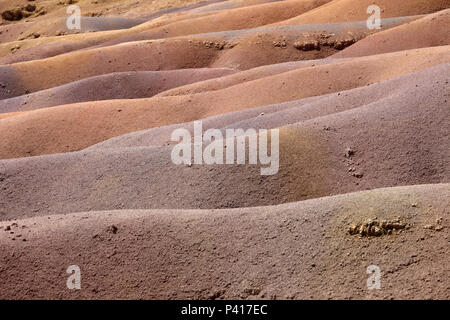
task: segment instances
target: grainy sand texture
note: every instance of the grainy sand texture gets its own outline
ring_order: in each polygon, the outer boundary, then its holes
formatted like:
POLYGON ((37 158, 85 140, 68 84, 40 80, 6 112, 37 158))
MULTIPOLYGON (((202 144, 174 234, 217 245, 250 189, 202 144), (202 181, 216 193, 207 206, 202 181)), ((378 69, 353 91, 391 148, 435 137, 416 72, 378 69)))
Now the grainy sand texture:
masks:
POLYGON ((112 1, 0 0, 0 299, 450 299, 450 0, 194 0, 112 1), (67 284, 67 267, 76 265, 81 272, 81 290, 71 290, 67 284), (379 267, 381 286, 374 288, 367 283, 369 266, 379 267), (79 28, 69 28, 67 8, 72 5, 79 9, 79 28), (379 10, 379 16, 368 10, 374 4, 379 10), (182 149, 189 157, 179 161, 182 149))

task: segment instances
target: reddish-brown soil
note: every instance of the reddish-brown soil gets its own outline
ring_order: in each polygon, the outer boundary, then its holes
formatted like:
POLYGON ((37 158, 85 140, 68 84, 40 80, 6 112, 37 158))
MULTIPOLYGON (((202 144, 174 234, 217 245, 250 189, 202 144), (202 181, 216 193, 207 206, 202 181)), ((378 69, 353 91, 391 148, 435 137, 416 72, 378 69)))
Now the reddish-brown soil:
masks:
POLYGON ((191 95, 160 97, 141 99, 99 101, 67 105, 30 111, 0 120, 0 158, 11 158, 79 150, 109 138, 129 132, 158 126, 195 120, 218 114, 302 98, 346 90, 380 81, 449 61, 450 46, 442 46, 359 58, 311 67, 303 68, 258 79, 219 90, 191 95))
MULTIPOLYGON (((0 0, 0 143, 0 299, 444 299, 449 300, 450 138, 450 75, 449 0, 303 0, 249 0, 75 1, 83 14, 81 30, 68 30, 65 25, 67 1, 52 0, 32 1, 34 9, 18 0, 0 0), (260 175, 264 164, 174 164, 171 157, 175 142, 170 138, 175 129, 185 128, 192 136, 195 120, 202 120, 203 130, 218 129, 224 136, 227 129, 279 129, 279 167, 274 175, 260 175), (81 290, 68 290, 66 269, 73 264, 81 268, 81 290), (367 6, 376 4, 381 8, 381 29, 367 29, 367 6), (369 290, 367 268, 373 264, 381 270, 381 290, 369 290)), ((228 152, 223 144, 216 151, 228 152)))
POLYGON ((16 41, 2 45, 0 52, 7 54, 17 46, 21 49, 39 46, 38 50, 51 51, 57 50, 58 54, 72 50, 84 48, 102 43, 111 44, 147 39, 158 39, 184 35, 212 32, 253 28, 280 21, 300 14, 326 3, 331 0, 291 0, 286 1, 266 3, 227 10, 211 11, 191 14, 187 13, 177 17, 168 18, 164 16, 127 30, 115 30, 87 35, 83 34, 60 37, 31 39, 24 41, 16 41), (51 47, 42 44, 46 42, 52 43, 51 47), (62 42, 63 47, 54 43, 62 42))
POLYGON ((267 207, 213 210, 131 210, 88 212, 51 216, 45 216, 1 222, 0 234, 2 270, 0 277, 4 287, 0 294, 1 299, 49 298, 54 299, 118 299, 212 299, 216 298, 253 299, 449 299, 448 282, 448 241, 450 184, 438 184, 375 190, 267 207), (351 223, 360 223, 368 219, 396 219, 397 216, 410 227, 404 232, 375 238, 362 238, 346 234, 351 223), (381 290, 366 290, 367 270, 368 265, 378 265, 381 270, 381 290), (81 290, 66 289, 67 267, 74 264, 81 268, 81 290), (434 225, 439 221, 444 231, 426 230, 427 225, 434 225))
POLYGON ((376 34, 371 35, 352 46, 334 55, 334 57, 353 57, 377 54, 425 47, 442 46, 450 43, 450 35, 449 31, 450 21, 450 9, 428 15, 422 18, 376 34))
POLYGON ((24 111, 80 102, 116 99, 130 99, 151 97, 157 94, 168 90, 172 88, 185 85, 191 83, 228 75, 235 73, 235 70, 224 68, 201 68, 196 69, 187 69, 163 71, 135 71, 114 73, 86 78, 64 85, 9 99, 0 100, 0 113, 24 111))
POLYGON ((447 9, 450 5, 450 0, 409 0, 407 6, 403 1, 397 0, 378 0, 375 2, 372 0, 334 0, 322 6, 291 19, 286 20, 280 23, 285 25, 298 24, 314 24, 335 22, 356 21, 365 20, 368 18, 367 9, 369 6, 374 4, 381 8, 381 17, 388 18, 402 16, 408 16, 432 13, 440 10, 447 9))

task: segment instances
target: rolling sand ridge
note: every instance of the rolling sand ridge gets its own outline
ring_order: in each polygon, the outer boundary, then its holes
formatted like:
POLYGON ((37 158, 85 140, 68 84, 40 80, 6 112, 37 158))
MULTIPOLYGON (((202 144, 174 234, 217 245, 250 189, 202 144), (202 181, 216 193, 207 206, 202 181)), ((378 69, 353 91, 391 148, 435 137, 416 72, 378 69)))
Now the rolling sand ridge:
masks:
MULTIPOLYGON (((325 0, 278 0, 42 1, 0 1, 0 299, 449 299, 450 157, 450 0, 441 0, 325 0), (199 119, 203 130, 214 129, 224 137, 230 129, 250 130, 246 141, 262 141, 264 128, 270 132, 269 146, 277 146, 277 171, 271 175, 262 175, 260 170, 269 164, 249 164, 251 145, 245 143, 245 164, 173 163, 174 131, 181 128, 193 136, 199 119), (69 265, 81 267, 82 290, 69 290, 66 285, 69 265), (82 28, 70 31, 66 25, 68 5, 80 6, 82 28), (373 264, 381 269, 381 290, 368 290, 366 269, 373 264), (369 29, 367 8, 375 3, 380 9, 380 28, 369 29)), ((227 154, 227 141, 218 137, 214 154, 227 154)))

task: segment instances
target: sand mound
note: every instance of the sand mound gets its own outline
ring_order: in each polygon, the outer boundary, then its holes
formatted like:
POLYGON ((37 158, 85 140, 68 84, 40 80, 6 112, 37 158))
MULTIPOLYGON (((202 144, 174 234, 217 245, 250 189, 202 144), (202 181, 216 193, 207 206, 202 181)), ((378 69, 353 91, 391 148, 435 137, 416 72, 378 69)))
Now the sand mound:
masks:
POLYGON ((200 13, 223 10, 227 10, 237 8, 252 6, 265 3, 275 2, 280 0, 230 0, 226 1, 217 1, 208 5, 204 5, 198 8, 189 9, 189 13, 200 13))
MULTIPOLYGON (((282 127, 280 134, 280 159, 279 172, 272 176, 261 176, 259 165, 173 165, 170 156, 172 146, 162 137, 159 142, 164 147, 141 147, 147 145, 157 145, 157 140, 140 142, 132 139, 125 143, 94 147, 80 152, 0 161, 0 203, 1 213, 5 219, 36 215, 97 210, 153 208, 223 208, 268 205, 372 188, 402 185, 446 182, 450 177, 446 169, 450 166, 447 147, 449 137, 444 124, 449 115, 449 105, 444 103, 444 87, 448 72, 448 65, 380 84, 323 97, 324 105, 318 100, 287 109, 282 113, 265 114, 258 119, 270 118, 266 122, 256 119, 243 123, 242 118, 215 120, 227 127, 245 128, 258 122, 262 127, 281 126, 296 120, 296 125, 282 127), (385 89, 390 87, 389 97, 385 96, 385 89), (432 76, 436 79, 432 82, 427 80, 432 76), (347 111, 347 104, 354 108, 347 111)), ((212 124, 207 121, 204 129, 212 124)))
POLYGON ((0 26, 0 43, 43 37, 55 36, 74 33, 94 32, 110 30, 127 29, 135 26, 146 21, 143 19, 135 19, 115 17, 82 17, 80 22, 81 30, 69 30, 66 25, 67 18, 52 18, 43 20, 39 20, 31 22, 25 22, 4 26, 0 26))
POLYGON ((186 84, 235 73, 232 69, 189 69, 166 71, 146 71, 114 73, 84 79, 61 86, 10 99, 0 100, 0 112, 11 112, 31 110, 48 107, 79 102, 93 101, 115 99, 130 99, 150 97, 160 92, 186 84))
MULTIPOLYGON (((150 12, 154 13, 161 9, 172 7, 177 7, 181 9, 185 6, 199 2, 198 0, 165 0, 138 2, 134 0, 113 0, 103 1, 81 0, 77 0, 76 3, 84 14, 82 15, 91 16, 114 16, 137 17, 146 16, 150 12)), ((20 20, 25 19, 30 21, 41 20, 47 18, 67 16, 66 11, 68 3, 61 1, 40 1, 35 3, 36 8, 29 17, 22 16, 20 20)), ((24 1, 20 0, 0 0, 0 12, 24 8, 24 1)), ((13 23, 16 21, 11 21, 3 19, 3 23, 13 23)))
MULTIPOLYGON (((443 91, 439 93, 433 89, 435 83, 428 81, 433 78, 436 83, 447 84, 450 64, 443 64, 414 73, 408 74, 389 80, 370 85, 340 92, 254 108, 210 117, 202 120, 204 130, 211 128, 241 128, 270 129, 304 121, 334 113, 340 112, 376 103, 381 103, 397 104, 403 100, 414 105, 414 100, 420 101, 427 98, 430 92, 435 92, 433 103, 440 104, 448 104, 447 94, 443 91), (389 92, 388 99, 385 92, 389 92)), ((110 139, 93 146, 87 149, 163 146, 170 142, 171 133, 178 128, 186 128, 193 134, 193 122, 172 125, 134 132, 110 139)))
POLYGON ((0 167, 0 299, 108 299, 449 299, 448 231, 450 220, 450 160, 449 103, 450 39, 448 35, 450 0, 324 0, 160 0, 156 1, 116 0, 36 1, 0 0, 0 167), (204 130, 215 129, 213 148, 205 135, 200 160, 197 145, 188 140, 181 146, 171 139, 175 129, 185 128, 192 136, 200 118, 204 130), (67 6, 74 3, 82 8, 81 30, 66 29, 67 6), (81 267, 81 290, 67 290, 68 266, 81 267), (381 29, 369 29, 367 8, 374 4, 381 7, 381 29), (381 271, 381 290, 369 290, 369 268, 381 271), (181 147, 191 148, 191 160, 176 166, 173 157, 181 147), (244 140, 245 163, 240 162, 242 134, 251 135, 244 140), (229 129, 239 129, 232 149, 229 129))
POLYGON ((330 63, 339 60, 343 61, 346 59, 324 58, 325 59, 311 60, 306 60, 287 62, 276 64, 266 65, 235 73, 231 75, 222 77, 182 86, 172 89, 167 90, 156 95, 161 97, 168 96, 176 96, 194 94, 198 93, 223 89, 247 82, 298 69, 317 66, 330 63))
POLYGON ((450 9, 431 14, 425 17, 403 25, 371 35, 352 46, 334 55, 336 57, 352 57, 370 55, 426 47, 441 46, 450 44, 450 34, 448 31, 450 23, 450 9))
POLYGON ((311 10, 297 17, 280 22, 279 24, 287 25, 298 24, 314 24, 336 22, 354 21, 367 20, 370 15, 367 12, 367 8, 371 5, 375 4, 381 8, 381 17, 385 18, 405 16, 411 16, 421 14, 425 14, 434 12, 449 8, 450 4, 450 0, 409 0, 406 7, 403 0, 378 0, 375 2, 372 0, 334 0, 313 10, 311 10))
MULTIPOLYGON (((69 52, 69 46, 73 48, 79 49, 99 44, 106 41, 135 32, 151 29, 153 27, 159 27, 165 24, 198 16, 207 15, 213 13, 195 14, 184 13, 182 8, 178 7, 174 7, 162 10, 149 14, 144 14, 145 18, 143 18, 145 22, 140 25, 124 30, 108 28, 107 21, 116 20, 117 17, 82 17, 82 22, 85 21, 90 25, 94 25, 97 32, 93 33, 79 33, 85 29, 86 25, 82 23, 81 30, 70 31, 65 27, 62 35, 55 37, 42 37, 36 38, 30 37, 19 42, 13 42, 0 45, 0 55, 2 56, 10 54, 10 50, 14 46, 20 45, 21 52, 34 47, 38 47, 49 55, 51 54, 51 49, 60 52, 69 52), (104 29, 110 31, 101 32, 97 29, 104 29), (167 12, 176 12, 178 13, 167 14, 167 12)), ((12 32, 14 36, 24 25, 30 27, 35 24, 42 26, 47 25, 52 21, 60 20, 62 16, 68 16, 64 14, 54 18, 46 18, 38 21, 28 22, 25 24, 21 23, 13 25, 6 25, 4 31, 7 33, 12 32)), ((142 20, 131 18, 120 18, 130 20, 142 20)), ((6 33, 3 37, 10 38, 6 33)), ((209 2, 204 2, 205 5, 209 2)))
POLYGON ((130 132, 169 124, 186 122, 214 115, 260 106, 345 90, 392 78, 404 74, 416 71, 448 61, 448 47, 436 47, 360 58, 349 61, 339 61, 328 64, 299 69, 252 81, 220 90, 192 95, 167 97, 157 97, 146 99, 100 101, 68 105, 25 112, 16 116, 0 120, 0 158, 12 158, 26 156, 79 150, 109 138, 130 132))
MULTIPOLYGON (((185 36, 191 40, 200 40, 200 47, 205 42, 222 43, 231 41, 235 45, 250 47, 247 51, 247 55, 253 55, 260 50, 270 52, 275 48, 280 49, 292 49, 291 44, 305 40, 318 42, 318 47, 310 52, 309 57, 317 56, 321 57, 326 55, 328 47, 340 50, 369 34, 379 31, 367 29, 366 21, 358 22, 311 25, 298 25, 281 28, 271 27, 266 29, 261 27, 257 28, 218 32, 185 36), (316 52, 320 48, 324 53, 316 52), (270 45, 262 46, 267 41, 270 45), (327 36, 323 40, 321 36, 327 36), (290 41, 290 45, 284 45, 290 41)), ((45 58, 85 48, 98 48, 133 40, 148 40, 156 37, 150 31, 144 32, 139 28, 153 29, 149 26, 145 27, 146 23, 127 30, 119 30, 57 37, 30 39, 18 42, 12 42, 0 45, 0 64, 9 64, 45 58)), ((382 30, 416 19, 421 16, 414 16, 410 17, 403 17, 382 19, 382 30)), ((288 50, 283 50, 284 56, 287 56, 286 51, 290 53, 290 61, 303 58, 303 55, 294 55, 288 50)), ((168 34, 164 33, 156 36, 166 38, 168 34)), ((184 50, 188 45, 178 49, 178 51, 184 50)), ((161 24, 153 21, 154 25, 158 26, 161 24)), ((259 55, 259 59, 265 55, 259 55)))
POLYGON ((447 230, 449 226, 450 184, 439 184, 374 190, 263 208, 196 211, 164 210, 130 210, 99 212, 91 212, 24 219, 0 223, 0 234, 2 270, 0 280, 5 284, 0 293, 2 299, 50 298, 55 299, 145 298, 150 299, 213 299, 217 298, 240 299, 312 299, 342 298, 373 299, 449 299, 446 277, 449 271, 447 230), (379 237, 361 238, 347 234, 348 226, 374 218, 390 220, 398 219, 408 225, 407 229, 379 237), (81 290, 66 290, 67 276, 66 269, 71 265, 78 265, 81 270, 81 290), (381 290, 366 290, 367 268, 370 264, 381 268, 381 290), (444 231, 426 229, 429 224, 439 224, 444 231))
MULTIPOLYGON (((160 27, 152 28, 150 30, 123 38, 116 39, 106 44, 114 44, 126 41, 148 40, 153 39, 167 38, 177 36, 233 30, 248 29, 266 25, 291 18, 298 15, 320 6, 331 0, 292 0, 290 1, 280 1, 240 8, 222 11, 204 16, 174 22, 166 24, 160 27)), ((146 28, 145 24, 135 29, 137 30, 146 28)))
POLYGON ((37 39, 21 42, 15 42, 0 46, 0 51, 5 55, 18 46, 20 50, 32 48, 38 46, 35 50, 27 50, 18 57, 13 57, 4 60, 0 63, 9 63, 28 60, 26 55, 32 55, 33 59, 47 57, 72 50, 103 44, 103 46, 133 41, 165 38, 177 36, 210 32, 252 28, 279 21, 298 15, 327 2, 331 0, 295 0, 289 1, 274 2, 227 10, 189 14, 189 11, 179 16, 167 15, 127 30, 117 30, 90 35, 72 35, 65 37, 59 37, 51 39, 37 39), (44 43, 50 42, 50 46, 44 43), (56 45, 55 41, 61 43, 56 45))
MULTIPOLYGON (((323 58, 335 53, 365 36, 369 32, 363 22, 352 24, 352 32, 348 30, 349 24, 338 24, 306 26, 291 26, 221 32, 162 40, 133 42, 102 48, 79 51, 46 59, 14 64, 9 66, 0 66, 0 76, 18 79, 10 82, 7 90, 0 90, 0 98, 7 98, 24 94, 21 88, 27 86, 26 91, 34 92, 95 75, 105 74, 113 72, 163 70, 206 67, 230 67, 240 69, 248 69, 258 66, 289 61, 304 60, 323 58), (320 44, 318 48, 313 50, 303 50, 298 46, 315 40, 320 44), (80 60, 84 62, 82 66, 78 66, 80 60), (71 66, 77 65, 76 69, 71 66), (19 78, 22 83, 18 84, 19 78)), ((386 28, 397 25, 411 18, 402 18, 386 23, 386 28)))
MULTIPOLYGON (((180 7, 168 7, 162 10, 150 11, 141 10, 143 6, 161 6, 188 3, 193 1, 168 0, 170 1, 153 1, 140 4, 140 10, 137 15, 133 15, 131 7, 139 3, 120 2, 128 9, 128 14, 120 16, 125 17, 117 20, 117 16, 109 17, 98 17, 103 14, 107 16, 114 12, 124 10, 123 6, 108 2, 109 7, 102 13, 89 13, 86 8, 86 4, 76 2, 81 8, 81 12, 89 17, 82 17, 82 30, 70 31, 64 26, 63 30, 56 30, 57 37, 47 34, 41 29, 51 28, 57 28, 57 26, 47 26, 61 21, 62 16, 66 17, 66 5, 60 8, 65 12, 60 12, 56 18, 47 18, 52 15, 38 16, 43 18, 36 21, 27 19, 27 23, 11 24, 4 26, 3 38, 13 40, 15 35, 25 26, 29 28, 34 25, 39 25, 39 37, 29 36, 23 40, 0 44, 0 56, 8 56, 2 63, 10 63, 48 57, 67 52, 96 45, 112 39, 155 27, 185 19, 213 14, 215 12, 208 12, 201 14, 189 13, 189 9, 202 7, 218 1, 213 0, 200 3, 193 3, 180 7), (126 24, 125 20, 141 21, 143 19, 147 21, 140 26, 120 30, 126 24), (112 20, 117 25, 117 29, 110 28, 112 20), (96 33, 79 33, 87 29, 96 33), (12 36, 8 34, 12 31, 12 36), (121 25, 118 20, 122 21, 121 25)), ((25 34, 34 34, 29 32, 25 34)))

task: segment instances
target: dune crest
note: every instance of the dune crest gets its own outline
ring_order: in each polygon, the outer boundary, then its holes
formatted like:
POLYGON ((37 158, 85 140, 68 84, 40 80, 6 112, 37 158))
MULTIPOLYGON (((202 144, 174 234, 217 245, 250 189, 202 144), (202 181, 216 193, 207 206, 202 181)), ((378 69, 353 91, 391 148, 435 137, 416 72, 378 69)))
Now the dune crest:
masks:
POLYGON ((450 0, 184 0, 38 1, 0 0, 0 249, 0 299, 34 299, 288 299, 407 299, 450 300, 448 238, 450 198, 450 0), (68 27, 68 5, 74 9, 72 29, 68 27))

